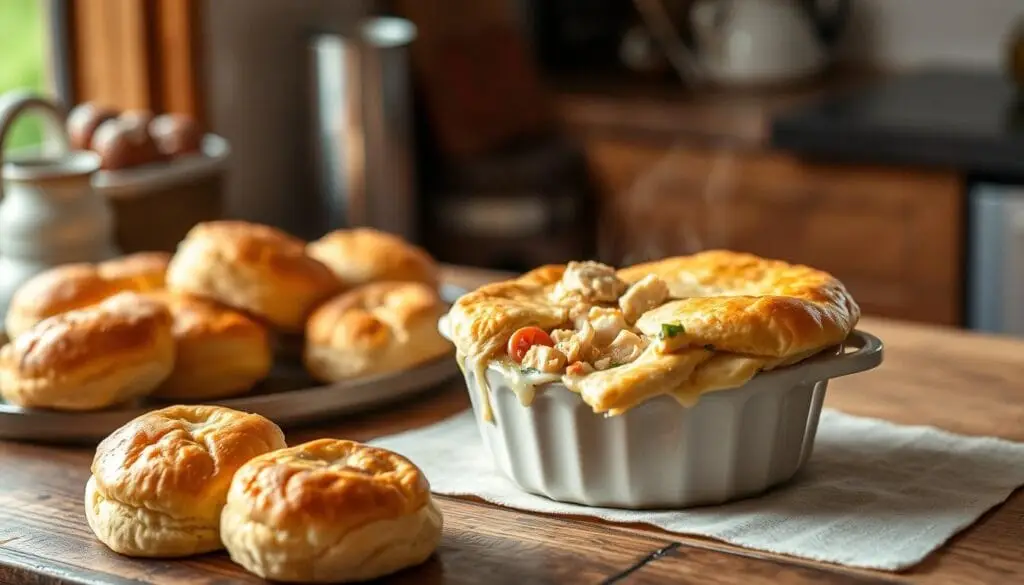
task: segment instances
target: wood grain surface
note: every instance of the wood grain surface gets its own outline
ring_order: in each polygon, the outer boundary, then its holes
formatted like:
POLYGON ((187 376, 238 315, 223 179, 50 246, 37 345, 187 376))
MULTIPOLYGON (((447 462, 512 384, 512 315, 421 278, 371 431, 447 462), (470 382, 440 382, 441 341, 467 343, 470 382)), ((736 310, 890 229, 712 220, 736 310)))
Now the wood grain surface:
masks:
MULTIPOLYGON (((614 525, 577 517, 548 517, 500 508, 471 499, 438 498, 445 517, 444 539, 437 554, 423 565, 392 576, 384 582, 425 584, 600 583, 790 584, 817 583, 853 584, 920 583, 944 585, 1024 582, 1024 498, 1018 491, 1006 504, 986 516, 912 570, 898 574, 863 571, 744 550, 707 539, 682 537, 639 525, 614 525)), ((184 560, 132 560, 112 553, 94 539, 83 517, 82 496, 92 452, 88 449, 65 449, 0 441, 0 583, 107 583, 214 584, 262 582, 230 562, 224 554, 211 554, 184 560)), ((903 423, 932 424, 962 433, 1024 439, 1024 342, 867 318, 860 325, 886 341, 886 364, 874 371, 833 382, 826 405, 852 413, 885 418, 903 423)), ((368 415, 289 433, 290 443, 325 436, 362 440, 434 422, 469 406, 461 381, 454 381, 421 398, 368 415)), ((481 274, 449 272, 450 279, 475 282, 481 274)))

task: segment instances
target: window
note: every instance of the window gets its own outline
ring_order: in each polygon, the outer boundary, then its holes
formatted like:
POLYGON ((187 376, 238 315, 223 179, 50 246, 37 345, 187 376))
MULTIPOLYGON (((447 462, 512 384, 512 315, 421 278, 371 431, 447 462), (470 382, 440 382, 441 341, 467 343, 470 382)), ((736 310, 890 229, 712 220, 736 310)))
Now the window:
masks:
MULTIPOLYGON (((14 89, 27 88, 42 94, 52 93, 48 87, 46 22, 44 3, 39 0, 1 0, 0 5, 0 94, 14 89)), ((24 116, 16 122, 4 146, 8 149, 37 145, 42 141, 43 123, 33 116, 24 116)))

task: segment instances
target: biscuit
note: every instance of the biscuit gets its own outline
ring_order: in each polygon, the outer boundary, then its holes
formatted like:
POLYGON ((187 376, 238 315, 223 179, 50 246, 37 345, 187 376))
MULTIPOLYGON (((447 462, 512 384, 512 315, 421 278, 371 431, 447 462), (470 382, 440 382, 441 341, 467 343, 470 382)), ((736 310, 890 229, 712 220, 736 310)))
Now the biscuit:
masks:
POLYGON ((350 288, 372 282, 393 281, 419 282, 437 288, 439 279, 437 262, 424 250, 392 234, 368 228, 356 228, 334 231, 307 245, 308 253, 326 265, 350 288))
POLYGON ((12 297, 5 321, 5 329, 10 338, 16 337, 43 319, 68 311, 93 305, 119 292, 130 291, 142 292, 160 289, 164 287, 164 275, 170 256, 160 252, 139 252, 96 264, 78 263, 61 265, 42 272, 31 278, 20 286, 12 297))
POLYGON ((426 561, 436 549, 441 537, 443 519, 429 492, 429 483, 417 466, 396 453, 347 440, 320 439, 254 458, 239 469, 231 483, 221 521, 221 538, 233 561, 264 579, 287 582, 353 582, 378 578, 426 561))
POLYGON ((176 346, 176 357, 173 370, 166 380, 154 391, 153 396, 169 400, 190 401, 220 399, 245 393, 270 373, 273 363, 269 334, 264 326, 237 311, 200 298, 166 293, 154 296, 167 304, 173 317, 172 332, 176 346))
POLYGON ((43 320, 0 349, 0 392, 7 402, 23 407, 68 410, 97 410, 149 394, 169 375, 173 367, 175 347, 172 332, 172 316, 164 304, 136 293, 124 292, 113 296, 93 306, 63 313, 43 320))
POLYGON ((306 254, 304 242, 272 227, 240 221, 213 221, 199 224, 192 228, 180 244, 170 263, 167 274, 167 286, 171 291, 210 299, 250 314, 283 332, 297 333, 302 331, 307 317, 320 302, 339 291, 342 285, 328 268, 306 254))
POLYGON ((437 331, 437 323, 446 308, 435 289, 421 283, 401 282, 380 282, 362 286, 337 296, 321 305, 311 316, 307 324, 305 348, 303 358, 307 371, 317 379, 326 382, 403 370, 441 356, 451 351, 452 345, 437 331))
POLYGON ((85 512, 90 527, 98 539, 115 552, 134 557, 179 557, 221 549, 220 518, 232 477, 239 468, 252 458, 286 446, 282 431, 265 417, 216 406, 188 406, 176 405, 141 415, 115 431, 98 445, 85 491, 85 512))

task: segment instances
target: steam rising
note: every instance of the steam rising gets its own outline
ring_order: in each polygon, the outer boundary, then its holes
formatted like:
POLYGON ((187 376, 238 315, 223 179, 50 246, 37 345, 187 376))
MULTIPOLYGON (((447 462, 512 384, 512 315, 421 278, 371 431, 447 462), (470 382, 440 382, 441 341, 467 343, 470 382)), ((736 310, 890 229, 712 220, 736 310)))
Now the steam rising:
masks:
POLYGON ((706 175, 697 180, 706 165, 702 160, 694 158, 691 149, 674 146, 650 168, 639 174, 624 193, 613 196, 601 223, 600 256, 613 265, 625 266, 669 256, 691 254, 705 249, 730 246, 729 212, 732 206, 725 204, 735 191, 737 166, 736 155, 732 149, 718 149, 706 175), (689 214, 680 214, 680 209, 695 210, 689 214))

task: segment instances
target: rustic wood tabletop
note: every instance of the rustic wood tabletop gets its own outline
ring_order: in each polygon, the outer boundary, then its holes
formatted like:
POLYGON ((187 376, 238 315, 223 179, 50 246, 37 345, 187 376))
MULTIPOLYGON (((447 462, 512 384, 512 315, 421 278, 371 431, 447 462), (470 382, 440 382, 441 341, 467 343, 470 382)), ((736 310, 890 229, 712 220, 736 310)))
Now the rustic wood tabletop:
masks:
MULTIPOLYGON (((467 499, 437 497, 445 518, 444 539, 436 555, 425 564, 392 576, 387 583, 448 584, 643 583, 781 583, 921 583, 925 584, 1024 583, 1024 496, 1019 490, 1003 505, 990 512, 912 570, 897 574, 857 570, 745 550, 706 539, 684 537, 639 525, 613 525, 579 517, 551 517, 519 512, 467 499)), ((94 539, 84 517, 82 498, 93 450, 0 441, 0 583, 173 584, 257 583, 263 581, 230 562, 225 554, 211 554, 183 560, 135 560, 114 554, 94 539)), ((1024 342, 868 318, 859 326, 886 341, 886 362, 877 370, 831 382, 826 405, 854 414, 884 418, 900 423, 933 425, 963 434, 992 435, 1024 442, 1024 342)), ((288 433, 289 443, 320 437, 340 437, 363 440, 431 423, 469 407, 462 381, 455 380, 414 400, 366 415, 288 433)), ((488 275, 472 271, 448 270, 448 280, 473 285, 488 275)))

